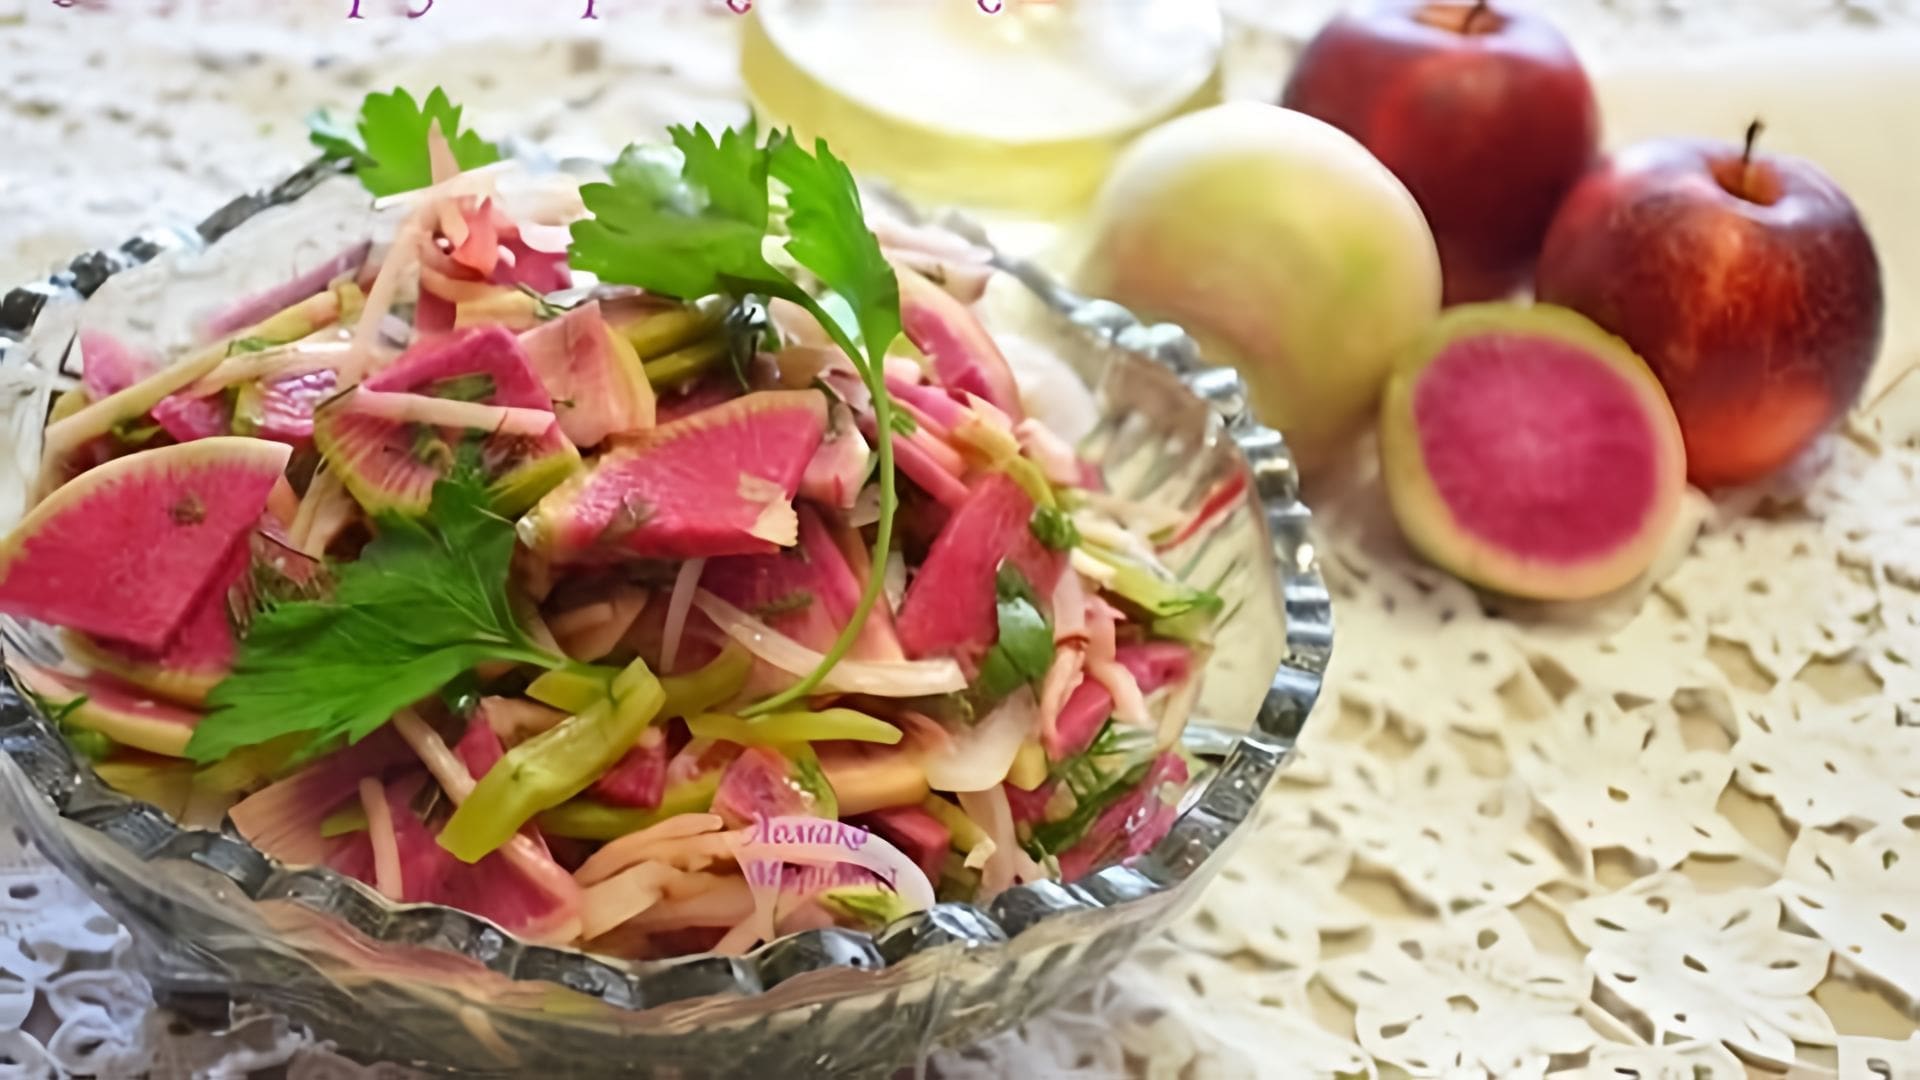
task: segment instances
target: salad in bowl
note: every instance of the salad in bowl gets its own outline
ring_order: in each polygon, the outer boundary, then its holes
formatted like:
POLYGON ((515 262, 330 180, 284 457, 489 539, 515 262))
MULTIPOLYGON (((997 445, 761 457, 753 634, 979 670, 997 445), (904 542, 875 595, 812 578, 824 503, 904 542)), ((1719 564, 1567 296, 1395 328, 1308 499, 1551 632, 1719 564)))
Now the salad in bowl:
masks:
POLYGON ((57 630, 58 658, 12 649, 7 668, 103 782, 190 828, 228 831, 284 867, 328 867, 398 905, 435 904, 474 915, 520 940, 632 961, 747 952, 791 933, 832 928, 875 931, 948 900, 981 905, 1031 882, 1071 882, 1149 851, 1170 829, 1196 767, 1182 741, 1226 607, 1221 594, 1168 566, 1248 502, 1249 470, 1228 470, 1178 508, 1116 490, 1022 383, 975 308, 997 271, 987 251, 953 234, 869 211, 843 163, 780 133, 675 129, 671 147, 629 149, 597 181, 527 181, 436 92, 422 104, 401 92, 369 98, 355 127, 327 127, 320 138, 373 195, 382 229, 286 282, 268 282, 199 320, 192 346, 163 356, 127 334, 85 327, 75 336, 82 378, 51 405, 30 507, 0 545, 0 614, 57 630))

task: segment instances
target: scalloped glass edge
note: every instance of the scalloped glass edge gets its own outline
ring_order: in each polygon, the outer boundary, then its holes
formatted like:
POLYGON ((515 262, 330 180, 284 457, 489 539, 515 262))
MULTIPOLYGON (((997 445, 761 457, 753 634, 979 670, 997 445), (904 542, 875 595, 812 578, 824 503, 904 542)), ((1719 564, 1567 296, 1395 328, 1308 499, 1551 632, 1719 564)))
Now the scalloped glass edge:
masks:
MULTIPOLYGON (((1292 458, 1281 436, 1254 420, 1238 373, 1205 365, 1193 340, 1172 324, 1145 324, 1114 303, 1075 296, 1032 263, 996 256, 997 263, 1075 348, 1110 352, 1104 395, 1127 394, 1126 409, 1106 412, 1089 441, 1138 456, 1167 450, 1168 434, 1133 420, 1158 412, 1160 424, 1194 424, 1181 410, 1202 409, 1198 446, 1150 460, 1134 486, 1158 490, 1184 478, 1190 503, 1202 490, 1182 468, 1225 452, 1244 461, 1250 480, 1248 502, 1230 515, 1263 535, 1284 640, 1246 732, 1194 735, 1225 756, 1190 786, 1174 827, 1149 853, 1067 884, 1047 880, 1015 887, 983 907, 949 902, 897 922, 876 935, 833 929, 792 934, 738 958, 704 956, 635 963, 524 943, 472 914, 433 905, 398 905, 327 868, 287 869, 231 834, 179 828, 152 807, 109 789, 8 681, 0 682, 0 799, 55 862, 94 893, 119 919, 162 940, 147 943, 161 987, 190 994, 248 987, 271 1000, 276 983, 254 971, 267 955, 318 948, 358 954, 347 962, 404 982, 428 975, 443 989, 477 972, 481 978, 431 1007, 455 1015, 484 1053, 455 1067, 527 1062, 524 1040, 480 1036, 463 1002, 530 1008, 535 1029, 546 1016, 585 1018, 595 1001, 627 1016, 620 1030, 684 1039, 698 1029, 767 1023, 797 1006, 888 989, 897 1011, 902 985, 929 982, 925 1015, 914 1018, 919 1046, 983 1037, 1043 1008, 1106 969, 1203 886, 1289 754, 1321 689, 1332 646, 1331 600, 1319 574, 1292 458), (943 1016, 943 981, 959 966, 1017 970, 1022 955, 1054 954, 1038 974, 1062 967, 1058 943, 1086 945, 1087 956, 1056 986, 1040 980, 984 1018, 943 1016), (140 866, 188 875, 181 896, 166 898, 140 866), (524 1000, 529 981, 566 989, 565 1002, 524 1000), (228 938, 235 932, 265 935, 242 949, 228 938), (392 946, 398 962, 381 962, 370 945, 392 946), (213 910, 187 911, 182 898, 203 898, 213 910), (236 924, 235 900, 253 901, 236 924), (204 918, 205 941, 189 932, 204 918)), ((83 254, 65 272, 0 297, 0 377, 26 348, 17 340, 51 311, 71 312, 114 274, 173 252, 197 253, 264 211, 296 203, 339 171, 317 161, 274 188, 234 200, 194 229, 149 230, 115 250, 83 254)), ((431 1061, 445 1034, 388 1039, 369 1050, 431 1061)), ((951 213, 940 223, 990 248, 979 226, 951 213)), ((878 1045, 847 1049, 843 1062, 876 1061, 888 1056, 878 1045)), ((883 190, 869 192, 907 217, 919 215, 883 190)), ((301 971, 288 971, 285 992, 294 998, 301 971)), ((16 649, 21 643, 18 625, 0 625, 16 649)))

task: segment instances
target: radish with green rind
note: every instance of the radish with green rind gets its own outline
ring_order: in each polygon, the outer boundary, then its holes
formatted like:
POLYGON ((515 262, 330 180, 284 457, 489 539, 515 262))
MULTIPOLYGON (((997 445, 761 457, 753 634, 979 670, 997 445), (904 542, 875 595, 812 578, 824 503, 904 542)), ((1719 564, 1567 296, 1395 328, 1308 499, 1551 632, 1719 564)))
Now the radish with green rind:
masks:
POLYGON ((53 491, 0 544, 0 611, 155 650, 165 647, 245 533, 257 523, 292 451, 282 444, 234 437, 218 437, 131 454, 94 468, 53 491))
POLYGON ((185 747, 202 714, 146 696, 140 689, 103 675, 72 676, 22 663, 13 667, 27 687, 56 709, 64 709, 63 724, 99 733, 119 745, 169 757, 184 757, 185 747))
POLYGON ((816 390, 755 392, 639 434, 603 455, 593 467, 548 495, 520 524, 523 542, 562 563, 634 557, 691 558, 772 552, 797 541, 797 524, 790 502, 825 431, 827 398, 816 390))
POLYGON ((578 448, 596 447, 610 436, 644 429, 654 425, 655 397, 633 345, 607 325, 597 302, 590 302, 522 334, 520 340, 535 370, 552 398, 564 433, 578 448))
POLYGON ((463 439, 476 447, 495 510, 508 515, 524 510, 576 469, 579 454, 553 421, 552 403, 515 336, 504 328, 489 327, 438 338, 414 349, 362 383, 360 389, 325 405, 316 413, 314 438, 323 455, 361 506, 373 513, 421 514, 430 504, 433 486, 451 470, 463 439), (538 434, 514 434, 539 427, 538 434))

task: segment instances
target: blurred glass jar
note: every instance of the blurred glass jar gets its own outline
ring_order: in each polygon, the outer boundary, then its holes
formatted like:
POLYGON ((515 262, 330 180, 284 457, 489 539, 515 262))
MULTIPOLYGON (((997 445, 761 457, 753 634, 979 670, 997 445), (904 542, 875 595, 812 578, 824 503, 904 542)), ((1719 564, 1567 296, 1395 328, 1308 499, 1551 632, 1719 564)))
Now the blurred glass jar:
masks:
POLYGON ((823 135, 855 169, 883 177, 923 199, 1039 214, 1068 212, 1085 204, 1120 148, 1135 134, 1171 116, 1220 101, 1223 28, 1216 0, 759 0, 748 19, 742 46, 742 74, 759 114, 809 139, 823 135))

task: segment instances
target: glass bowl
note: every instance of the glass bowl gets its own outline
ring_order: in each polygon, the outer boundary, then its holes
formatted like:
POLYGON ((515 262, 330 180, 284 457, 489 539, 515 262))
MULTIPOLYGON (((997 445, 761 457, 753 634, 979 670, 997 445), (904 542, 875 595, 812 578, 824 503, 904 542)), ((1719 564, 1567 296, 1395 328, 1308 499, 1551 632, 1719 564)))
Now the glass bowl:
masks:
MULTIPOLYGON (((1095 391, 1099 416, 1082 445, 1115 492, 1191 511, 1232 477, 1245 477, 1245 495, 1215 529, 1172 552, 1167 562, 1224 596, 1225 616, 1185 743, 1203 761, 1171 832, 1145 855, 1070 883, 1038 882, 1014 888, 982 906, 946 902, 871 934, 830 928, 787 936, 744 956, 630 962, 523 943, 484 920, 440 905, 398 905, 326 868, 286 868, 227 831, 188 830, 105 785, 7 679, 0 679, 0 812, 132 931, 140 964, 164 999, 254 1002, 285 1014, 356 1057, 466 1073, 687 1077, 785 1072, 810 1076, 880 1076, 937 1046, 965 1045, 1013 1025, 1091 985, 1192 900, 1220 865, 1291 749, 1318 694, 1331 647, 1331 617, 1290 455, 1279 435, 1253 421, 1236 373, 1203 367, 1194 344, 1174 326, 1144 326, 1116 306, 1071 295, 1030 265, 1003 258, 995 316, 1064 359, 1095 391)), ((73 381, 69 351, 78 325, 107 327, 160 349, 185 339, 210 306, 317 265, 379 225, 358 185, 318 162, 274 190, 239 199, 196 228, 148 232, 115 251, 85 254, 65 273, 0 299, 0 375, 0 428, 12 454, 0 460, 0 528, 17 519, 30 486, 49 395, 73 381)), ((7 657, 60 663, 57 638, 43 626, 0 619, 7 657)))

